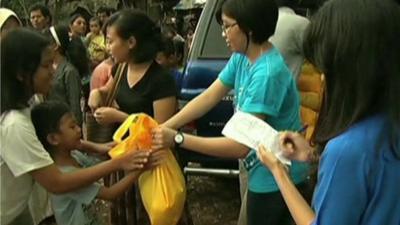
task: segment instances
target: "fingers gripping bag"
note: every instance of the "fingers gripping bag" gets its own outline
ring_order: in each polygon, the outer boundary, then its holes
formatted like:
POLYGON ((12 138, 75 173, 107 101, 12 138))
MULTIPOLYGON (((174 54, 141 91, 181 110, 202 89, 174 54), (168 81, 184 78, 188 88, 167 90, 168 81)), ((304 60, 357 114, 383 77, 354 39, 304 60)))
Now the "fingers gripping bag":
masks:
MULTIPOLYGON (((167 155, 162 164, 151 170, 143 172, 139 179, 139 186, 143 204, 150 218, 152 225, 176 225, 181 217, 186 197, 186 190, 185 181, 181 170, 176 160, 171 151, 167 151, 167 155)), ((158 126, 157 122, 148 115, 142 113, 140 114, 133 114, 129 116, 114 134, 113 138, 118 144, 108 152, 111 158, 119 157, 129 151, 151 149, 152 139, 151 130, 158 126), (122 139, 129 130, 129 135, 122 140, 122 139)))

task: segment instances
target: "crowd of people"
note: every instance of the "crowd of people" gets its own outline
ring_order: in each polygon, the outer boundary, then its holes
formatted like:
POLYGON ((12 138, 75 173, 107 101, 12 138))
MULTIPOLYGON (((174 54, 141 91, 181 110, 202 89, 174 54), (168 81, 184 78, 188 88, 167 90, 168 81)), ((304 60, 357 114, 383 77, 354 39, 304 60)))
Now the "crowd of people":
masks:
POLYGON ((8 9, 0 8, 1 42, 1 151, 0 155, 1 189, 0 223, 5 225, 38 224, 48 216, 45 212, 39 216, 28 207, 34 185, 39 184, 51 194, 51 211, 58 225, 99 224, 98 216, 92 206, 95 199, 113 200, 129 190, 143 171, 150 170, 162 163, 166 150, 175 146, 200 153, 239 160, 242 195, 242 206, 238 220, 238 225, 375 224, 396 225, 400 223, 400 193, 396 187, 400 182, 400 46, 400 3, 396 0, 327 0, 310 20, 295 14, 286 0, 223 0, 215 16, 222 29, 222 35, 232 53, 229 61, 212 85, 177 112, 177 106, 184 56, 185 40, 174 29, 158 26, 145 12, 129 9, 114 11, 108 8, 100 8, 95 16, 88 21, 80 14, 72 15, 68 24, 54 24, 49 8, 38 4, 29 9, 31 27, 24 27, 16 14, 8 9), (230 91, 234 91, 234 110, 253 114, 280 132, 280 145, 284 155, 293 162, 289 168, 282 164, 264 145, 255 150, 226 137, 201 137, 180 132, 179 128, 207 113, 230 91), (110 159, 105 155, 114 143, 96 143, 84 138, 85 115, 90 114, 101 125, 120 124, 132 113, 147 113, 161 125, 153 131, 152 149, 132 151, 118 158, 110 159), (320 112, 311 141, 296 131, 302 127, 297 81, 304 58, 314 65, 322 74, 325 84, 320 112), (307 198, 306 190, 310 181, 310 164, 318 164, 317 179, 311 204, 307 198), (124 177, 107 187, 95 182, 116 171, 125 171, 124 177), (115 95, 111 105, 105 105, 105 96, 115 95), (101 160, 93 160, 92 155, 103 156, 101 160))

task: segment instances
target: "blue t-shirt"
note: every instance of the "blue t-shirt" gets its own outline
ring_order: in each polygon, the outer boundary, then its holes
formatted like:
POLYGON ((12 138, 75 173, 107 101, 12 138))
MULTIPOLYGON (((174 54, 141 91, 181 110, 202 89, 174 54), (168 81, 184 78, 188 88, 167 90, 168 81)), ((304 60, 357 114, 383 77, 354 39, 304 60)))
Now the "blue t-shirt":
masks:
MULTIPOLYGON (((297 130, 301 127, 300 112, 300 101, 295 81, 290 71, 287 67, 282 57, 277 49, 274 47, 261 56, 252 64, 244 54, 234 53, 225 67, 220 73, 219 78, 224 85, 234 89, 234 103, 237 110, 253 114, 262 114, 266 115, 266 122, 276 130, 297 130)), ((268 169, 261 164, 256 155, 256 151, 252 149, 244 161, 245 166, 249 173, 249 191, 260 193, 274 192, 279 190, 274 178, 268 169)), ((293 162, 290 170, 292 179, 296 184, 305 180, 308 174, 308 164, 293 162)))
MULTIPOLYGON (((52 206, 56 220, 58 225, 97 225, 101 224, 96 211, 95 206, 95 199, 102 185, 96 183, 83 188, 76 191, 63 194, 55 194, 51 195, 52 206)), ((92 166, 92 160, 82 153, 78 151, 73 151, 72 154, 79 164, 84 167, 92 166)), ((71 166, 64 166, 59 169, 64 173, 68 173, 76 171, 82 169, 71 166)))
POLYGON ((390 136, 386 125, 386 121, 384 115, 377 115, 366 119, 354 125, 345 132, 329 141, 321 157, 318 176, 318 183, 315 190, 313 201, 313 207, 316 213, 316 218, 313 224, 318 225, 400 225, 400 160, 395 158, 394 149, 400 150, 400 136, 396 137, 397 143, 391 143, 390 136))

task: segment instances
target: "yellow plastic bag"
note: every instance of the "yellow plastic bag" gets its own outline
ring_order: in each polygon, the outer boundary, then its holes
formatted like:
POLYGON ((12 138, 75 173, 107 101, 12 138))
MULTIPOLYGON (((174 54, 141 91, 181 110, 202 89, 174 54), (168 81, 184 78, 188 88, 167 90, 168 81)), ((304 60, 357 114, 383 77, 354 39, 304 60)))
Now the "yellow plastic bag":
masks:
MULTIPOLYGON (((180 219, 183 209, 186 196, 186 188, 184 178, 180 168, 171 151, 167 151, 167 156, 163 163, 157 167, 142 174, 139 179, 139 186, 143 204, 150 218, 152 225, 176 225, 180 219)), ((113 138, 118 144, 108 154, 113 158, 118 157, 129 151, 141 149, 142 150, 150 149, 152 140, 151 129, 157 127, 158 123, 146 114, 132 114, 123 123, 114 134, 113 138), (129 136, 123 140, 122 139, 129 129, 129 136)))

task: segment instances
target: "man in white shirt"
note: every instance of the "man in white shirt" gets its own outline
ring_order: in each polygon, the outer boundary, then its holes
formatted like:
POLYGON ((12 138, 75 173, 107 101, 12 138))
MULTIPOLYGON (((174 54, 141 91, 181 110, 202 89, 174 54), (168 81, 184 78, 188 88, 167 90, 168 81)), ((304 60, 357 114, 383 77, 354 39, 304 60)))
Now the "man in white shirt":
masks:
POLYGON ((284 58, 285 61, 295 77, 297 79, 301 71, 302 66, 304 61, 303 48, 302 50, 304 32, 309 24, 309 20, 302 16, 295 14, 294 10, 290 8, 294 1, 292 0, 276 0, 279 7, 279 15, 275 33, 270 39, 274 46, 278 48, 284 58))

